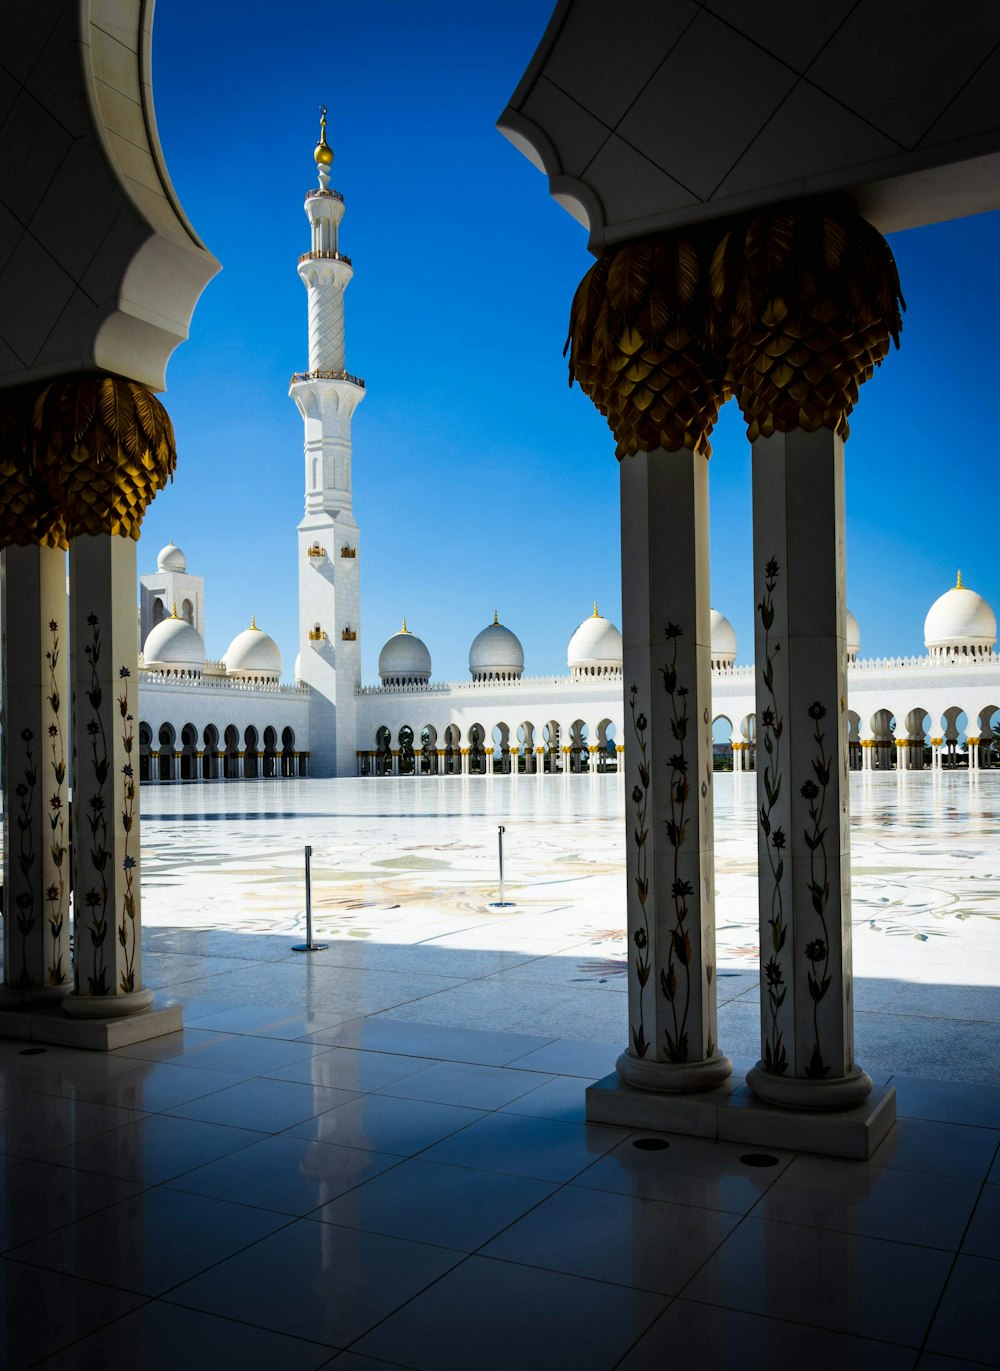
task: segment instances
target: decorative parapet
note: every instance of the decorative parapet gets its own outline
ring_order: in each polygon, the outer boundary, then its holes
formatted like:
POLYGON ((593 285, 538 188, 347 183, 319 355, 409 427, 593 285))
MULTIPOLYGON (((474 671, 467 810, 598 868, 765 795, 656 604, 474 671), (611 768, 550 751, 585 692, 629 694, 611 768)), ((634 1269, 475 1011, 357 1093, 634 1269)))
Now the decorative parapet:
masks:
POLYGON ((341 639, 345 642, 352 642, 357 640, 357 631, 351 629, 349 625, 342 630, 341 639))
POLYGON ((622 682, 622 673, 618 671, 599 677, 584 677, 576 678, 569 675, 524 677, 501 680, 464 680, 449 682, 432 682, 394 686, 358 686, 355 691, 355 695, 478 693, 495 691, 526 690, 556 686, 580 693, 588 689, 592 692, 610 682, 622 682))
POLYGON ((317 624, 313 629, 309 630, 308 637, 310 642, 319 642, 327 639, 327 633, 317 624))
POLYGON ((307 557, 311 559, 321 559, 326 557, 326 550, 318 542, 314 542, 307 550, 307 557))
POLYGON ((290 381, 290 385, 315 380, 344 381, 365 390, 365 379, 345 371, 337 371, 317 370, 293 374, 290 381))
POLYGON ((349 559, 354 559, 357 555, 357 549, 346 544, 341 547, 340 554, 342 558, 349 559))
POLYGON ((311 260, 330 260, 341 261, 348 265, 352 265, 352 258, 337 251, 325 250, 311 251, 300 255, 298 261, 300 263, 311 260))
POLYGON ((342 203, 344 202, 344 197, 342 193, 332 188, 323 189, 321 188, 313 188, 306 192, 306 200, 318 197, 325 197, 334 199, 342 203))
POLYGON ((194 687, 200 690, 207 689, 237 691, 247 694, 265 693, 270 695, 277 694, 302 696, 311 693, 307 685, 286 685, 276 682, 248 682, 242 679, 220 676, 203 675, 196 680, 156 671, 140 669, 138 673, 140 684, 147 686, 187 689, 194 687))

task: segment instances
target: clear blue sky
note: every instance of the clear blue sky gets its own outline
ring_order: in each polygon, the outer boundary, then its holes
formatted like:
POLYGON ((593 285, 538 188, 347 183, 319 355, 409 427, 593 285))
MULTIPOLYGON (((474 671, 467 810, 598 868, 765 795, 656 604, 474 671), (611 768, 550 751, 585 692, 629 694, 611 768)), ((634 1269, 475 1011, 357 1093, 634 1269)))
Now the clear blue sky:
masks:
MULTIPOLYGON (((378 649, 404 616, 430 647, 436 679, 466 677, 468 645, 497 609, 524 642, 528 674, 564 671, 567 639, 594 601, 620 624, 617 466, 607 425, 578 390, 568 390, 562 350, 572 292, 590 263, 583 230, 548 196, 545 180, 494 128, 536 45, 551 9, 546 0, 457 0, 425 7, 391 0, 338 4, 163 0, 156 12, 153 61, 157 118, 168 166, 187 215, 223 266, 194 313, 191 336, 170 362, 165 402, 177 428, 179 462, 175 483, 150 506, 139 550, 140 570, 153 570, 157 549, 171 537, 186 550, 189 571, 206 576, 208 654, 219 657, 251 615, 276 638, 290 679, 296 647, 296 524, 303 510, 302 424, 287 392, 290 373, 307 365, 306 296, 294 267, 309 243, 303 196, 316 182, 312 157, 319 103, 329 104, 334 183, 346 197, 341 247, 354 259, 355 278, 346 296, 348 368, 366 377, 368 393, 353 422, 355 511, 361 527, 364 675, 375 679, 378 649)), ((991 215, 893 236, 907 306, 902 345, 863 390, 848 447, 848 585, 865 655, 920 652, 924 613, 962 567, 964 581, 1000 608, 996 458, 1000 392, 996 379, 1000 215, 991 215)), ((713 603, 732 619, 742 662, 753 656, 749 452, 739 412, 729 404, 716 431, 711 466, 713 603)))

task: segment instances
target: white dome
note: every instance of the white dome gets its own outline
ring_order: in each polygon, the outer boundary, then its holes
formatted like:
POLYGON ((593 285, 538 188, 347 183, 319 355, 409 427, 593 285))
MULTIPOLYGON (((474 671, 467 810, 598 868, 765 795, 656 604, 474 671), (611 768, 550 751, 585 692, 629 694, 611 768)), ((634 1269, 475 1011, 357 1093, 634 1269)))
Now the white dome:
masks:
POLYGON ((622 671, 623 647, 620 631, 599 613, 595 602, 593 615, 581 623, 572 636, 567 649, 568 664, 574 676, 607 675, 622 671))
POLYGON ((402 629, 387 640, 380 653, 378 667, 380 677, 384 685, 422 684, 427 682, 431 673, 431 656, 424 642, 408 630, 404 618, 402 629))
POLYGON ((176 617, 169 617, 156 624, 147 636, 143 648, 144 667, 149 670, 166 669, 200 669, 206 662, 206 651, 204 642, 199 632, 184 620, 176 617))
POLYGON ((496 680, 519 679, 524 670, 524 655, 521 643, 512 631, 500 624, 495 613, 494 621, 480 632, 473 641, 469 655, 469 668, 474 681, 496 680))
POLYGON ((845 630, 846 650, 848 661, 855 661, 860 651, 861 642, 858 621, 848 607, 845 611, 845 630))
POLYGON ((713 608, 710 612, 710 653, 713 666, 733 666, 737 651, 737 644, 734 629, 726 617, 713 608))
POLYGON ((924 627, 925 645, 933 656, 981 656, 992 651, 996 643, 996 620, 994 612, 982 596, 964 587, 959 573, 956 586, 938 598, 931 607, 926 617, 924 627))
POLYGON ((171 542, 158 552, 157 565, 159 571, 182 573, 186 572, 186 559, 182 550, 171 542))
POLYGON ((223 660, 228 675, 247 678, 253 680, 280 680, 282 665, 280 651, 272 638, 258 628, 252 618, 251 627, 236 636, 225 653, 223 660))

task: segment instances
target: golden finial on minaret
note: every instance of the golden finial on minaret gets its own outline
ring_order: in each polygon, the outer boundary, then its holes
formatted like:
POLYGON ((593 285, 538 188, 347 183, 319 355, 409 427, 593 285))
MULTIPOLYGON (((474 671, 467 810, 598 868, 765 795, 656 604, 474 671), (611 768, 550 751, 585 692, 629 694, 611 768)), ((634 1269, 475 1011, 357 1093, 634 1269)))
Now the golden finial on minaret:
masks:
POLYGON ((403 616, 402 623, 401 632, 405 634, 409 633, 405 616, 403 616))
POLYGON ((499 610, 495 609, 494 615, 493 626, 499 626, 498 611, 499 610))
POLYGON ((593 613, 592 617, 596 618, 600 617, 598 609, 598 605, 596 599, 593 603, 593 613))
POLYGON ((314 160, 318 166, 328 168, 333 164, 334 155, 326 140, 327 118, 327 108, 324 104, 320 109, 321 114, 320 125, 320 138, 314 150, 314 160))
POLYGON ((175 600, 172 604, 172 609, 171 618, 176 619, 178 618, 176 602, 175 600))
POLYGON ((955 588, 958 589, 964 588, 963 586, 961 570, 959 569, 957 573, 956 585, 955 588))
POLYGON ((251 618, 251 622, 250 629, 253 631, 260 631, 255 621, 255 616, 252 612, 251 618))

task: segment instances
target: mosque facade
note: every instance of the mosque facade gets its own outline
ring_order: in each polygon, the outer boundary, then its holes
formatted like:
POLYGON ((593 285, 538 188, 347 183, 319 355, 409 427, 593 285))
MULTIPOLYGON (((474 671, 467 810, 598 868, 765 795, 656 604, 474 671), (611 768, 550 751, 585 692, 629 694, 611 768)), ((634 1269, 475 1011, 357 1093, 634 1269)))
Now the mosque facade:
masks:
MULTIPOLYGON (((561 774, 618 770, 634 726, 623 687, 621 632, 594 607, 568 639, 566 675, 526 676, 522 643, 496 614, 470 644, 468 680, 436 682, 429 648, 406 623, 380 649, 377 684, 363 684, 361 670, 360 532, 353 512, 351 423, 366 383, 346 369, 344 294, 353 274, 351 259, 339 250, 344 198, 329 185, 333 153, 326 142, 325 118, 315 153, 319 183, 304 199, 311 244, 297 266, 308 296, 308 369, 292 376, 289 393, 304 421, 304 513, 297 530, 299 648, 292 684, 282 684, 283 664, 276 642, 253 622, 236 635, 220 662, 206 659, 204 578, 189 573, 183 551, 170 542, 158 555, 156 572, 140 576, 140 777, 147 782, 354 775, 561 774)), ((986 599, 962 584, 958 582, 933 603, 924 623, 926 656, 862 659, 858 623, 845 609, 849 766, 861 770, 989 766, 994 756, 993 718, 1000 717, 1000 662, 996 655, 996 618, 986 599)), ((754 666, 737 664, 736 634, 723 614, 711 611, 713 734, 722 766, 754 770, 757 726, 754 666)))

